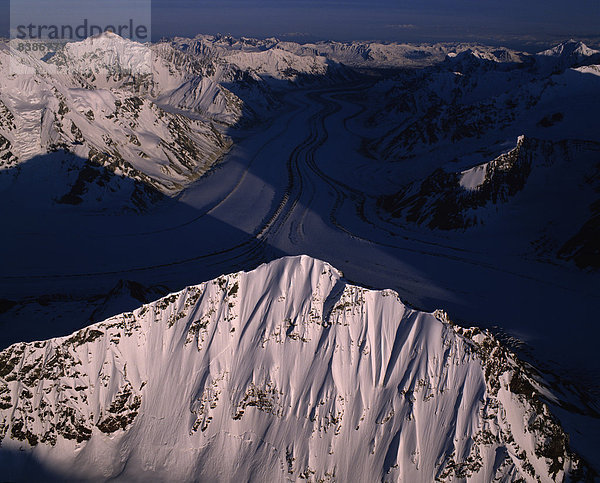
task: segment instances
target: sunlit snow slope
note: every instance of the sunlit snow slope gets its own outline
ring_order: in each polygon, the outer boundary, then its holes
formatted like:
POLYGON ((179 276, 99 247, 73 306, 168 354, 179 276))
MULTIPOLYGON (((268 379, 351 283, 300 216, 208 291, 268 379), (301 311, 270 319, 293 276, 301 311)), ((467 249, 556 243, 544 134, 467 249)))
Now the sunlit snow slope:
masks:
POLYGON ((585 466, 568 450, 568 439, 539 398, 545 391, 519 362, 486 332, 453 326, 442 312, 422 313, 405 306, 394 291, 372 291, 345 283, 342 274, 326 263, 304 256, 276 260, 253 271, 224 276, 179 292, 66 337, 42 342, 16 344, 0 353, 0 466, 5 469, 3 477, 13 480, 44 478, 116 479, 123 481, 280 481, 304 478, 314 481, 450 481, 467 477, 472 481, 512 480, 549 481, 585 472, 585 466))

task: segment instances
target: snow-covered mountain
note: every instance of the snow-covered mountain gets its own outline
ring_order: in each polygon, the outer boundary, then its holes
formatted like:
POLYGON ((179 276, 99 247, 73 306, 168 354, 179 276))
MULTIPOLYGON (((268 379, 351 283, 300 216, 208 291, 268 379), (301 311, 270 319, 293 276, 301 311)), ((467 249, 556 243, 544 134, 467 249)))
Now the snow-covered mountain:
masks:
MULTIPOLYGON (((271 39, 263 40, 217 36, 199 36, 193 39, 175 39, 151 45, 137 44, 109 32, 80 42, 70 43, 55 53, 39 58, 3 43, 0 58, 3 74, 0 79, 0 167, 10 170, 22 162, 60 150, 84 161, 86 170, 101 167, 118 176, 125 176, 168 195, 175 194, 210 169, 231 145, 226 128, 265 117, 278 103, 275 91, 312 82, 321 85, 355 78, 356 74, 343 64, 356 67, 399 67, 442 64, 437 82, 427 84, 436 91, 425 95, 443 100, 459 91, 477 104, 464 109, 438 113, 436 118, 464 119, 454 132, 444 124, 437 128, 457 136, 471 136, 481 130, 510 122, 515 113, 493 101, 475 85, 461 85, 465 82, 500 88, 498 72, 465 76, 485 63, 494 65, 493 71, 506 71, 506 67, 532 62, 531 56, 507 50, 461 44, 423 45, 325 42, 314 44, 298 44, 271 39), (481 114, 492 113, 493 125, 481 114), (450 71, 452 79, 445 79, 450 71)), ((575 57, 580 61, 596 52, 578 43, 576 48, 567 43, 537 56, 542 59, 575 57)), ((401 133, 417 142, 425 129, 425 143, 436 142, 440 136, 421 119, 401 133)), ((78 179, 84 188, 71 195, 68 189, 59 199, 82 203, 81 191, 91 191, 97 197, 84 172, 78 179)), ((524 80, 512 74, 504 74, 505 89, 524 80)), ((396 152, 397 134, 392 137, 384 151, 386 157, 396 152)), ((422 100, 414 98, 408 104, 422 104, 422 100)), ((71 170, 78 169, 71 159, 71 170)))
POLYGON ((581 267, 599 267, 592 240, 597 232, 598 179, 597 156, 600 139, 596 118, 600 87, 598 52, 579 42, 569 41, 536 55, 503 50, 470 49, 451 55, 436 65, 380 82, 370 93, 371 107, 363 126, 367 135, 362 147, 374 158, 388 160, 386 177, 398 180, 396 188, 379 198, 378 205, 401 220, 434 229, 463 231, 467 227, 488 225, 487 233, 514 237, 519 252, 547 260, 572 259, 581 267), (515 149, 511 150, 517 137, 521 139, 515 149))
POLYGON ((582 42, 571 39, 537 54, 536 60, 540 65, 542 69, 557 71, 563 70, 567 68, 576 67, 591 62, 596 64, 600 63, 600 51, 590 48, 582 42))
POLYGON ((585 476, 586 466, 569 448, 568 438, 543 401, 552 396, 542 382, 486 331, 455 327, 442 312, 422 313, 405 306, 394 291, 371 291, 345 282, 341 273, 326 263, 304 256, 278 260, 255 270, 219 277, 77 332, 69 337, 13 346, 0 353, 0 414, 2 442, 0 460, 5 478, 20 480, 51 475, 70 479, 199 481, 216 479, 282 481, 299 478, 320 481, 412 480, 417 481, 492 480, 561 481, 566 477, 585 476))
MULTIPOLYGON (((227 55, 212 55, 217 49, 205 50, 177 41, 143 45, 108 32, 79 42, 69 43, 57 51, 46 55, 23 52, 7 42, 0 44, 0 169, 12 170, 22 163, 60 150, 70 171, 80 170, 74 194, 68 188, 57 198, 69 203, 82 203, 86 197, 95 201, 99 198, 98 191, 89 180, 89 170, 97 172, 96 178, 104 175, 103 168, 111 175, 124 176, 167 195, 175 194, 208 171, 232 145, 227 131, 233 126, 250 124, 264 118, 279 104, 268 80, 296 82, 309 78, 341 80, 352 76, 351 72, 322 57, 301 56, 279 49, 257 52, 236 52, 228 49, 227 55)), ((119 183, 111 180, 110 192, 121 191, 119 183)))
POLYGON ((77 478, 136 480, 393 480, 554 481, 583 479, 591 473, 574 452, 554 413, 573 437, 573 445, 595 465, 598 365, 593 356, 598 226, 600 72, 593 49, 568 43, 538 55, 468 44, 421 45, 323 42, 308 44, 206 35, 142 46, 107 33, 39 58, 0 45, 0 221, 3 225, 0 326, 5 347, 17 340, 51 339, 44 342, 17 343, 0 353, 0 467, 10 480, 77 478), (478 323, 499 329, 527 361, 574 383, 552 386, 485 330, 463 328, 478 323), (252 272, 223 276, 151 303, 146 302, 191 284, 275 259, 252 272), (332 266, 309 257, 278 258, 304 252, 339 265, 356 282, 350 283, 332 266), (62 338, 53 338, 143 304, 148 304, 62 338), (396 292, 368 290, 359 285, 393 288, 421 312, 402 302, 396 292), (437 309, 444 306, 464 322, 461 329, 437 309), (579 391, 580 383, 590 380, 589 392, 579 391))
MULTIPOLYGON (((565 55, 533 55, 509 50, 475 47, 449 54, 445 60, 430 67, 401 75, 394 81, 387 79, 372 91, 372 121, 386 130, 385 135, 373 141, 373 148, 382 156, 392 159, 424 152, 468 138, 483 138, 489 131, 497 135, 509 126, 517 126, 521 130, 534 128, 538 121, 544 127, 550 127, 544 117, 553 115, 545 110, 551 108, 568 111, 580 107, 581 98, 589 98, 593 103, 597 90, 598 78, 593 63, 597 58, 597 52, 583 44, 566 42, 547 52, 561 52, 565 55), (542 61, 548 59, 553 62, 557 59, 564 62, 549 69, 542 61), (379 101, 383 97, 384 105, 379 101), (540 116, 532 120, 533 115, 540 116)), ((592 121, 590 112, 583 110, 586 121, 566 123, 573 126, 562 137, 597 137, 597 130, 581 132, 592 121)))
POLYGON ((574 261, 582 268, 599 268, 594 239, 597 228, 598 192, 600 188, 598 169, 599 142, 576 140, 549 141, 519 136, 516 146, 494 159, 463 170, 452 170, 452 163, 436 170, 424 179, 409 183, 396 193, 380 197, 378 203, 384 211, 403 221, 436 230, 482 231, 490 230, 510 236, 513 232, 521 242, 521 250, 531 252, 550 260, 560 258, 574 261))
POLYGON ((276 89, 284 89, 292 85, 319 85, 351 79, 357 77, 355 73, 343 65, 337 57, 324 55, 311 51, 295 48, 296 44, 282 43, 275 39, 264 40, 243 38, 237 39, 227 36, 215 36, 199 35, 193 39, 181 38, 173 38, 170 43, 176 49, 196 57, 210 59, 220 66, 225 65, 243 72, 251 79, 265 82, 276 89))
MULTIPOLYGON (((79 178, 83 186, 76 195, 63 198, 67 203, 81 203, 83 193, 89 191, 86 171, 107 169, 111 175, 125 176, 167 194, 175 193, 208 170, 229 147, 230 139, 216 128, 209 113, 203 117, 179 113, 155 100, 151 94, 159 94, 185 82, 185 78, 202 74, 151 55, 150 49, 112 34, 106 35, 69 45, 47 61, 41 61, 7 46, 0 51, 0 145, 3 171, 10 170, 10 175, 19 173, 13 169, 28 161, 60 150, 62 160, 76 166, 76 159, 83 160, 79 178), (20 74, 16 66, 20 66, 35 70, 20 74), (146 63, 155 70, 154 74, 142 70, 146 63)), ((223 95, 209 92, 222 117, 228 109, 241 114, 235 104, 222 99, 223 95)), ((198 93, 201 98, 212 88, 205 86, 204 91, 198 93)))
POLYGON ((507 50, 473 44, 462 43, 413 44, 394 42, 371 42, 359 41, 349 42, 325 41, 301 43, 281 40, 276 38, 256 39, 245 37, 237 38, 227 35, 199 35, 192 39, 182 38, 173 38, 173 43, 183 50, 188 50, 200 55, 216 58, 238 57, 244 54, 253 54, 250 58, 260 54, 257 58, 267 58, 279 50, 278 55, 297 62, 295 69, 304 72, 303 65, 312 70, 308 59, 328 60, 332 63, 339 64, 355 68, 415 68, 429 66, 442 61, 449 55, 455 55, 460 52, 471 49, 477 49, 487 55, 494 56, 493 52, 507 50))

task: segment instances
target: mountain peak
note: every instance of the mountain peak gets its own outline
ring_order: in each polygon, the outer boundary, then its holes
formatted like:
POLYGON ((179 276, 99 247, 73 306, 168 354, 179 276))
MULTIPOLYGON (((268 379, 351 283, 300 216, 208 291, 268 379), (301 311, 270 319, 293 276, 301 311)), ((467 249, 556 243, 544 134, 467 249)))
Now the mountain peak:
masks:
POLYGON ((125 40, 124 37, 121 36, 116 33, 112 30, 111 31, 110 29, 95 35, 91 36, 93 38, 116 38, 120 39, 125 40))
POLYGON ((532 470, 544 480, 565 478, 581 464, 568 448, 566 436, 535 395, 540 392, 539 383, 486 331, 454 327, 443 312, 424 313, 406 307, 392 290, 375 291, 348 284, 330 264, 307 256, 283 258, 250 271, 226 275, 184 290, 59 339, 28 344, 16 344, 1 353, 0 410, 5 436, 0 449, 0 463, 20 452, 31 453, 52 472, 69 467, 70 479, 137 479, 151 468, 153 479, 174 481, 223 479, 241 481, 307 478, 367 481, 376 479, 427 481, 472 477, 478 480, 528 478, 532 470), (444 429, 433 438, 431 427, 444 429), (239 464, 249 458, 260 465, 239 464))
POLYGON ((599 53, 599 51, 589 48, 584 42, 570 39, 559 44, 554 47, 541 52, 537 55, 552 57, 562 57, 562 58, 575 56, 581 58, 590 56, 599 53))
POLYGON ((98 34, 92 35, 81 41, 81 43, 86 44, 96 44, 99 42, 105 43, 108 42, 118 44, 138 44, 140 43, 129 38, 123 37, 116 33, 110 30, 108 30, 98 34))

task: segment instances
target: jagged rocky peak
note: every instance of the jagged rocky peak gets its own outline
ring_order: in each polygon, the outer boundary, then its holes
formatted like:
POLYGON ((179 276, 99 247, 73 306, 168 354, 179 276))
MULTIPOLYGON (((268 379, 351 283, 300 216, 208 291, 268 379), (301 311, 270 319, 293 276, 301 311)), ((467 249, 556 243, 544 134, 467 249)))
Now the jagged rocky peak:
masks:
POLYGON ((373 291, 347 283, 341 273, 325 262, 304 256, 281 259, 248 272, 227 275, 186 289, 63 338, 13 346, 0 353, 0 463, 7 479, 30 479, 49 474, 62 478, 189 481, 222 479, 230 481, 306 479, 313 481, 450 481, 467 478, 473 481, 511 480, 560 481, 565 477, 585 476, 586 467, 569 448, 568 438, 538 395, 545 390, 524 365, 487 332, 454 326, 443 312, 423 313, 405 306, 393 290, 373 291))

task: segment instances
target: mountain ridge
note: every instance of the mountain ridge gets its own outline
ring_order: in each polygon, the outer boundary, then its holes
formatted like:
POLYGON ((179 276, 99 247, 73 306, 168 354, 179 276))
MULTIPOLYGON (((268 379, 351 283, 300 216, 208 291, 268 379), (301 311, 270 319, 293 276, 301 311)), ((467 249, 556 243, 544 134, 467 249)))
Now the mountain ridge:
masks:
POLYGON ((473 481, 488 481, 494 477, 531 480, 583 476, 591 471, 569 448, 568 438, 542 400, 551 395, 532 373, 486 331, 454 327, 442 311, 426 314, 406 307, 394 291, 373 291, 346 284, 341 273, 326 263, 302 255, 281 259, 251 271, 219 277, 64 337, 44 342, 14 345, 0 353, 1 435, 0 460, 12 479, 31 478, 24 455, 15 459, 12 450, 31 455, 57 475, 69 468, 70 478, 140 481, 152 474, 153 479, 187 481, 216 478, 285 480, 292 478, 331 480, 352 478, 411 479, 446 481, 467 477, 473 481))

